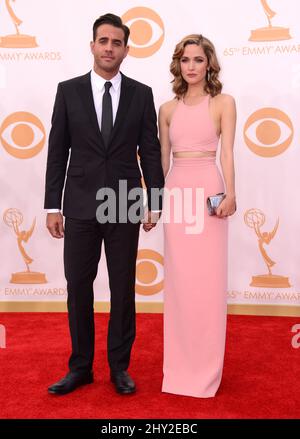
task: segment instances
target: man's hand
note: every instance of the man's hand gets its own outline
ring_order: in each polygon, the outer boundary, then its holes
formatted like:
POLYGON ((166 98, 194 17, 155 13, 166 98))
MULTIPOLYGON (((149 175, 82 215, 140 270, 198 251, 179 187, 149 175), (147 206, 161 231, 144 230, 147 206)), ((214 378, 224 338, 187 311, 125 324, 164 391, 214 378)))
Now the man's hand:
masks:
POLYGON ((46 225, 51 235, 55 238, 63 238, 64 236, 63 215, 59 212, 57 213, 48 213, 47 216, 46 221, 46 225))
POLYGON ((157 223, 161 215, 161 212, 156 212, 148 211, 146 217, 142 222, 144 231, 148 232, 149 231, 156 226, 157 223))

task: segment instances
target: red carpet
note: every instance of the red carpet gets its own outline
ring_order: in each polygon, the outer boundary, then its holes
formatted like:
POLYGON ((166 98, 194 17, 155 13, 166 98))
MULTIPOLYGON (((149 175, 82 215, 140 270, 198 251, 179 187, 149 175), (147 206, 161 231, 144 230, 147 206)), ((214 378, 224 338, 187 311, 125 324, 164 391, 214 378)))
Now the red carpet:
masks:
POLYGON ((136 395, 122 396, 117 395, 109 381, 109 373, 106 357, 106 335, 108 319, 107 315, 96 314, 96 350, 94 370, 96 383, 80 388, 71 394, 60 397, 47 394, 47 386, 61 378, 66 372, 70 346, 68 331, 67 315, 60 313, 1 313, 0 323, 6 326, 6 349, 0 349, 0 418, 97 418, 101 419, 112 418, 174 418, 300 418, 300 349, 294 349, 291 344, 291 327, 298 322, 300 318, 244 316, 228 316, 228 332, 223 380, 216 398, 204 400, 161 393, 162 367, 162 315, 146 314, 137 314, 137 339, 134 347, 130 372, 135 379, 138 389, 136 395))

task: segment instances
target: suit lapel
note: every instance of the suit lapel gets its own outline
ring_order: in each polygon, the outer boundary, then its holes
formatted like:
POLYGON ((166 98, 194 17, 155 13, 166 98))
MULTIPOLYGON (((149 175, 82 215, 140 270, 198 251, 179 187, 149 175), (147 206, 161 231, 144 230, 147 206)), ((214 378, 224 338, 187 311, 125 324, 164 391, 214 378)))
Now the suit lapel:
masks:
POLYGON ((83 77, 79 85, 78 90, 81 98, 84 104, 84 106, 90 119, 92 125, 97 136, 100 140, 103 147, 105 149, 104 143, 101 132, 99 126, 96 112, 94 104, 93 94, 92 90, 91 83, 90 73, 89 73, 83 77))
MULTIPOLYGON (((109 144, 111 144, 114 138, 118 131, 122 126, 126 117, 133 96, 133 92, 135 88, 134 83, 127 77, 121 73, 122 77, 121 86, 120 98, 117 112, 115 121, 112 132, 110 137, 109 144)), ((104 142, 102 136, 99 126, 95 109, 90 76, 90 72, 83 77, 79 84, 78 89, 80 95, 90 119, 92 125, 97 136, 100 139, 102 148, 105 148, 104 142)))
POLYGON ((122 77, 120 97, 118 108, 115 121, 112 132, 110 137, 109 144, 111 144, 114 138, 118 131, 122 126, 128 114, 128 110, 132 99, 135 86, 133 82, 127 77, 121 73, 122 77))

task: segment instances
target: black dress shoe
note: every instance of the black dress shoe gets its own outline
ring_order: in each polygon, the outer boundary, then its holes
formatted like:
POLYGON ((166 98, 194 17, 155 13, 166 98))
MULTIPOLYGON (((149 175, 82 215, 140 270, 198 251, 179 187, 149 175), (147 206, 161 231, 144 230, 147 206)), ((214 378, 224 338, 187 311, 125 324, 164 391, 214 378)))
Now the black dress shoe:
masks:
POLYGON ((136 390, 135 383, 127 372, 128 371, 119 371, 115 372, 111 371, 111 381, 115 386, 117 393, 122 394, 127 394, 134 393, 136 390))
POLYGON ((48 392, 52 394, 63 395, 69 393, 73 391, 78 387, 83 385, 93 383, 93 372, 83 373, 85 374, 74 372, 69 372, 65 377, 56 383, 52 385, 48 388, 48 392))

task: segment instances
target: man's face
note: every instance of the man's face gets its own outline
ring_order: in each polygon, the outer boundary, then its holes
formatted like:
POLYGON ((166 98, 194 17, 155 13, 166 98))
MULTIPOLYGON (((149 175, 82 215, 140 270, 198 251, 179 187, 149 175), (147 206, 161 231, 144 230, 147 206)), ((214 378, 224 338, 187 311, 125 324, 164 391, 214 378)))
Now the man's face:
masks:
POLYGON ((124 45, 124 33, 122 29, 108 24, 103 24, 98 27, 95 41, 90 43, 92 53, 94 56, 95 67, 98 73, 104 72, 107 73, 116 74, 123 60, 127 55, 129 47, 124 45))

